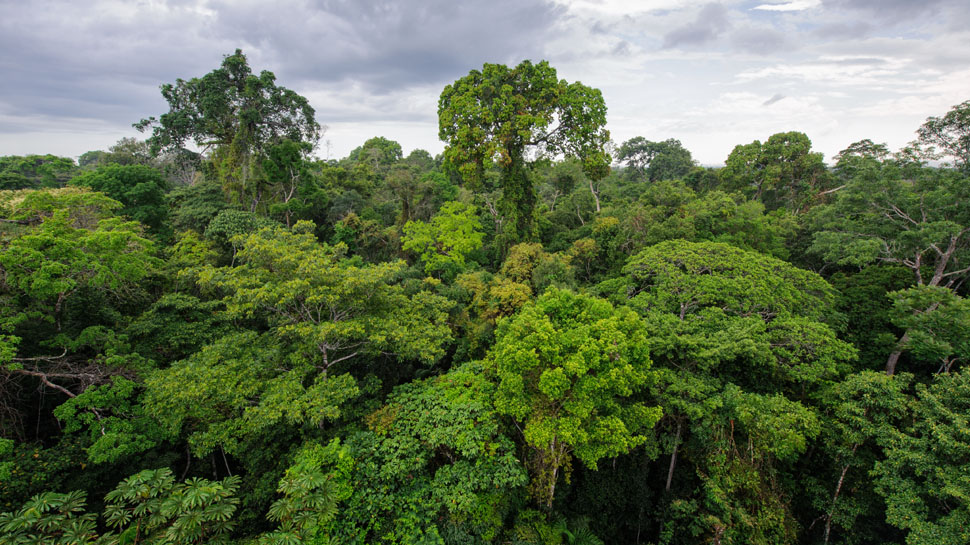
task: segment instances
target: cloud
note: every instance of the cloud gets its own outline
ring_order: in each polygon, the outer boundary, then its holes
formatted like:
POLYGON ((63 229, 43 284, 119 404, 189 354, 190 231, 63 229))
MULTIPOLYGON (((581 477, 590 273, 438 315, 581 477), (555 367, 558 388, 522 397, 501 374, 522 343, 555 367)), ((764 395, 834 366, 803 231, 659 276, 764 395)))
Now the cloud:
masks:
POLYGON ((786 98, 786 96, 781 94, 776 94, 761 104, 764 106, 769 106, 786 98))
POLYGON ((793 1, 781 3, 768 3, 759 5, 753 8, 754 10, 773 11, 801 11, 817 7, 823 2, 820 0, 793 0, 793 1))
POLYGON ((704 6, 699 12, 695 20, 675 29, 664 36, 662 48, 673 48, 683 46, 699 46, 714 41, 730 27, 728 16, 728 10, 723 4, 711 3, 704 6))
POLYGON ((880 20, 891 22, 899 22, 910 21, 915 18, 919 18, 936 15, 942 10, 950 8, 965 10, 966 6, 965 0, 830 0, 822 0, 825 9, 843 9, 864 12, 880 20))
POLYGON ((733 46, 738 50, 761 55, 774 55, 792 49, 785 34, 771 28, 757 27, 745 27, 733 32, 730 40, 733 46))
MULTIPOLYGON (((222 57, 238 47, 244 50, 254 70, 270 69, 277 75, 279 84, 304 94, 328 86, 357 87, 360 96, 378 95, 401 97, 401 91, 433 85, 439 88, 487 62, 517 63, 525 58, 541 59, 548 34, 565 9, 547 0, 495 0, 489 3, 428 0, 416 4, 379 0, 290 0, 270 3, 253 0, 161 0, 139 4, 117 0, 103 0, 89 3, 53 2, 42 9, 32 2, 4 4, 0 28, 0 106, 31 116, 55 116, 104 120, 123 126, 167 109, 157 90, 160 84, 202 75, 218 67, 222 57)), ((385 104, 390 112, 408 110, 398 104, 385 104)))

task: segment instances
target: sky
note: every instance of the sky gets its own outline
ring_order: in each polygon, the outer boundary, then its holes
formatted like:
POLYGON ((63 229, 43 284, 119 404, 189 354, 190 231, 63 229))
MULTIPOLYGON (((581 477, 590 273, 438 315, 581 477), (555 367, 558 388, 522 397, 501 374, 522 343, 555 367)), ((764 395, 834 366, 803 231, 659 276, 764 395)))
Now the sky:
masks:
POLYGON ((139 119, 167 112, 159 85, 206 74, 239 47, 255 72, 271 70, 280 84, 308 98, 326 132, 316 153, 321 158, 342 158, 370 137, 381 136, 400 142, 406 154, 419 147, 436 155, 445 145, 437 137, 437 100, 443 87, 487 63, 518 64, 522 59, 548 60, 562 78, 602 90, 608 109, 608 128, 617 145, 637 135, 652 140, 679 139, 702 165, 721 165, 734 146, 793 130, 806 133, 828 160, 851 143, 867 137, 897 150, 915 138, 915 130, 930 116, 942 116, 954 105, 970 99, 970 3, 965 0, 773 0, 705 2, 686 0, 273 0, 0 0, 0 155, 52 154, 75 157, 89 150, 106 149, 123 137, 145 137, 130 126, 139 119))

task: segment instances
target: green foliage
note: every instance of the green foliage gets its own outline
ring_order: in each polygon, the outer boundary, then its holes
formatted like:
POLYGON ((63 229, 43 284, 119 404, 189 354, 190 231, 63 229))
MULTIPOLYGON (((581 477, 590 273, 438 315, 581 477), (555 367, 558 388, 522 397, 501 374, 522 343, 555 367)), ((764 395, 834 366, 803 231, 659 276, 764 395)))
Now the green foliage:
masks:
POLYGON ((658 182, 645 189, 637 203, 627 208, 621 217, 617 246, 632 253, 666 240, 683 239, 694 242, 707 241, 726 243, 747 250, 753 250, 783 259, 788 257, 789 250, 786 243, 792 238, 796 227, 791 215, 781 210, 766 214, 763 205, 756 201, 745 200, 735 193, 730 195, 717 190, 698 195, 681 182, 658 182))
POLYGON ((888 294, 893 300, 892 320, 894 324, 908 332, 901 348, 911 353, 914 359, 920 362, 930 362, 930 365, 939 365, 936 373, 949 372, 957 361, 965 361, 970 354, 970 302, 949 289, 938 286, 918 286, 888 294))
POLYGON ((574 455, 586 466, 595 469, 600 458, 628 452, 647 440, 646 434, 660 418, 660 409, 628 399, 651 382, 650 359, 647 353, 645 326, 634 313, 626 309, 615 309, 606 301, 551 288, 533 304, 526 306, 515 316, 500 323, 494 347, 486 363, 498 382, 495 403, 497 412, 510 416, 522 425, 525 442, 531 447, 534 465, 533 492, 537 500, 549 510, 552 506, 556 483, 560 471, 574 455))
POLYGON ((294 343, 304 355, 294 355, 295 361, 311 363, 324 371, 337 362, 367 354, 394 353, 401 357, 432 363, 443 354, 443 344, 451 338, 443 313, 450 303, 424 289, 410 296, 394 281, 404 268, 402 261, 365 266, 344 257, 345 247, 319 244, 312 234, 314 226, 308 222, 299 222, 292 232, 281 228, 266 228, 248 236, 233 239, 241 248, 235 257, 239 266, 207 269, 201 277, 202 284, 227 291, 225 301, 229 315, 241 318, 260 317, 267 319, 281 339, 294 343))
POLYGON ((833 158, 835 162, 834 170, 843 180, 850 180, 867 168, 878 167, 889 155, 889 150, 885 144, 877 144, 868 138, 849 145, 846 149, 842 150, 833 158))
POLYGON ((335 527, 348 541, 372 543, 440 543, 442 533, 457 531, 487 541, 495 540, 517 491, 527 481, 524 469, 516 457, 515 444, 508 438, 492 403, 494 385, 486 379, 481 363, 470 363, 441 376, 397 387, 385 405, 366 418, 369 431, 352 436, 348 443, 355 460, 352 476, 353 495, 338 516, 335 527))
POLYGON ((630 176, 636 178, 644 178, 651 182, 679 179, 686 175, 696 163, 692 158, 690 152, 684 148, 679 140, 671 139, 659 142, 654 142, 647 140, 643 137, 637 136, 623 143, 617 151, 616 156, 617 160, 625 164, 630 176))
POLYGON ((311 366, 293 364, 285 361, 272 337, 256 335, 252 333, 236 333, 222 338, 167 369, 150 376, 146 381, 146 395, 144 403, 170 436, 177 436, 183 431, 197 456, 204 456, 220 448, 230 454, 242 456, 249 441, 268 433, 275 427, 308 423, 315 426, 339 416, 341 405, 358 394, 358 388, 353 378, 346 374, 328 377, 311 366))
POLYGON ((204 233, 205 238, 214 242, 225 250, 231 249, 235 251, 237 247, 233 241, 235 236, 253 233, 260 229, 277 225, 277 223, 268 218, 252 212, 230 209, 223 209, 208 224, 204 233))
POLYGON ((721 172, 721 178, 729 189, 743 191, 754 199, 763 202, 770 211, 782 207, 798 212, 807 206, 819 191, 826 189, 829 184, 828 176, 821 153, 811 151, 811 141, 804 133, 794 132, 773 134, 764 144, 757 140, 749 144, 736 146, 726 160, 726 166, 721 172))
POLYGON ((796 521, 779 480, 779 469, 802 454, 820 430, 817 414, 800 399, 835 378, 856 353, 820 320, 831 319, 834 295, 830 286, 818 276, 777 259, 722 244, 669 241, 652 247, 631 258, 624 270, 627 279, 605 282, 600 287, 644 314, 651 353, 658 366, 658 381, 652 392, 667 414, 660 428, 660 443, 671 451, 665 489, 669 492, 664 543, 688 543, 697 538, 750 543, 792 543, 796 536, 796 521), (678 455, 694 468, 694 479, 676 472, 678 455))
POLYGON ((122 203, 119 213, 139 222, 146 226, 156 235, 166 235, 170 230, 167 224, 168 218, 168 204, 164 192, 168 184, 160 172, 147 166, 141 165, 122 166, 118 165, 109 165, 82 174, 71 180, 71 185, 88 187, 122 203))
POLYGON ((391 166, 403 158, 403 154, 401 146, 398 142, 381 137, 375 137, 369 139, 361 146, 351 151, 346 160, 359 164, 365 164, 370 170, 379 175, 383 175, 387 173, 391 166))
MULTIPOLYGON (((94 193, 82 188, 67 187, 56 189, 44 190, 0 191, 0 208, 7 219, 14 220, 20 225, 31 225, 50 217, 57 211, 65 212, 74 227, 91 229, 100 220, 112 217, 122 204, 99 193, 94 193)), ((20 234, 15 231, 14 235, 20 234)))
POLYGON ((504 234, 509 242, 530 241, 536 237, 535 214, 537 195, 527 171, 527 157, 534 151, 544 154, 577 157, 582 161, 584 171, 592 178, 601 179, 609 170, 610 157, 604 150, 610 134, 604 129, 606 108, 600 92, 576 82, 571 84, 557 78, 556 71, 545 61, 535 64, 525 60, 514 68, 495 64, 484 64, 482 71, 474 70, 444 89, 439 100, 439 137, 448 143, 444 153, 445 162, 458 171, 468 183, 482 184, 485 170, 496 164, 501 170, 502 198, 498 206, 506 220, 504 234))
POLYGON ((34 189, 63 187, 78 171, 77 166, 71 158, 49 155, 7 156, 0 157, 0 190, 34 189))
POLYGON ((587 519, 578 519, 574 521, 567 521, 560 516, 549 522, 547 516, 539 511, 527 510, 520 513, 513 531, 515 536, 511 542, 517 545, 603 545, 603 541, 590 531, 587 519))
POLYGON ((347 499, 353 494, 347 480, 354 463, 347 448, 342 446, 337 439, 326 446, 316 445, 305 448, 299 453, 295 464, 288 469, 279 484, 278 492, 285 496, 271 505, 267 517, 279 523, 279 529, 261 536, 259 543, 266 545, 280 545, 303 544, 328 545, 332 543, 327 530, 328 526, 338 513, 338 503, 347 499), (333 466, 332 471, 328 473, 329 466, 333 466))
POLYGON ((918 129, 919 143, 926 148, 928 152, 927 157, 932 159, 949 158, 954 159, 954 166, 965 172, 970 171, 970 100, 952 107, 943 117, 931 117, 918 129))
POLYGON ((539 243, 520 243, 510 248, 500 270, 500 275, 513 282, 526 285, 531 289, 531 293, 535 295, 541 294, 549 287, 568 288, 572 283, 572 272, 569 268, 569 258, 561 254, 552 254, 545 251, 539 243))
POLYGON ((837 301, 836 308, 845 315, 846 329, 842 336, 843 340, 850 342, 859 350, 859 369, 878 369, 884 367, 886 355, 894 350, 898 334, 892 324, 890 316, 892 301, 885 293, 907 288, 912 282, 912 274, 905 267, 880 265, 870 265, 857 272, 837 272, 828 279, 837 292, 837 301))
POLYGON ((137 396, 138 384, 124 377, 113 377, 110 384, 91 387, 57 407, 53 414, 64 424, 64 433, 87 430, 91 445, 86 449, 90 461, 94 463, 113 462, 153 448, 165 438, 154 419, 147 413, 137 396))
POLYGON ((965 300, 970 258, 966 136, 968 101, 921 126, 918 140, 897 153, 868 139, 848 145, 829 172, 805 135, 791 131, 735 148, 723 169, 697 167, 680 141, 633 138, 614 151, 622 168, 611 174, 605 103, 598 90, 561 80, 546 62, 483 66, 445 88, 439 98, 439 131, 447 147, 439 157, 375 136, 340 160, 311 158, 321 132, 307 99, 277 85, 272 73, 254 74, 239 50, 208 75, 161 87, 169 112, 136 125, 152 132, 147 142, 129 138, 73 161, 52 156, 0 157, 0 511, 0 543, 138 544, 231 543, 274 545, 361 543, 454 545, 652 543, 656 545, 968 543, 969 308, 965 300), (893 374, 899 359, 917 374, 893 374))
POLYGON ((454 273, 459 271, 465 266, 465 258, 469 253, 482 248, 483 235, 476 207, 453 201, 444 204, 429 223, 414 221, 408 221, 403 228, 402 249, 417 253, 425 264, 425 273, 454 273))
POLYGON ((221 301, 204 301, 191 295, 182 293, 169 293, 164 295, 139 316, 126 328, 125 332, 138 352, 162 365, 189 357, 203 346, 231 332, 227 317, 218 311, 224 309, 221 301))
POLYGON ((198 183, 177 188, 167 195, 173 209, 171 213, 172 224, 176 231, 193 230, 202 234, 211 221, 223 210, 228 207, 221 187, 216 183, 209 181, 202 181, 198 183))
POLYGON ((228 543, 229 533, 234 525, 232 518, 239 500, 234 496, 239 483, 238 477, 230 477, 221 481, 211 481, 194 477, 183 483, 176 482, 170 469, 164 468, 156 470, 144 470, 124 480, 106 496, 105 519, 108 526, 121 531, 120 535, 109 542, 154 545, 179 545, 228 543))
POLYGON ((805 493, 811 500, 811 512, 805 514, 802 520, 814 520, 825 524, 815 524, 811 535, 821 536, 823 542, 869 543, 885 521, 882 502, 869 485, 869 473, 876 461, 882 458, 881 448, 910 415, 910 398, 905 392, 912 376, 904 374, 890 376, 880 372, 862 371, 824 389, 820 397, 823 410, 818 448, 801 471, 800 479, 805 485, 805 493))
POLYGON ((815 234, 810 250, 828 261, 843 265, 863 265, 877 260, 902 265, 912 270, 917 284, 950 285, 959 280, 963 272, 958 264, 964 261, 969 242, 966 226, 970 224, 970 197, 965 178, 950 172, 921 171, 915 180, 904 179, 898 170, 888 167, 884 169, 869 168, 863 171, 838 192, 836 203, 820 213, 817 219, 819 230, 815 234), (928 270, 933 272, 931 276, 924 276, 928 270))
MULTIPOLYGON (((916 179, 904 179, 901 172, 892 164, 881 168, 871 167, 864 170, 839 191, 836 202, 820 210, 814 220, 818 227, 809 250, 829 262, 847 266, 858 266, 877 261, 903 266, 911 271, 916 285, 951 287, 962 284, 967 272, 965 264, 970 255, 970 208, 966 204, 970 199, 966 177, 955 171, 918 169, 912 173, 916 179)), ((886 368, 891 375, 895 370, 901 351, 897 348, 887 359, 886 368)), ((906 345, 908 334, 904 332, 899 344, 906 345)))
POLYGON ((144 119, 134 125, 142 131, 152 127, 152 134, 148 142, 153 153, 163 150, 182 150, 191 139, 198 148, 206 149, 212 146, 228 146, 244 137, 247 145, 260 151, 270 143, 285 139, 316 144, 321 128, 314 118, 314 111, 305 98, 290 90, 275 84, 275 74, 263 70, 258 76, 253 74, 243 53, 237 49, 234 54, 225 56, 221 67, 201 77, 188 80, 177 79, 175 84, 164 84, 161 88, 163 98, 168 102, 170 110, 158 119, 152 118, 144 119))
POLYGON ((970 371, 965 369, 958 373, 940 375, 932 385, 918 385, 912 425, 893 433, 887 445, 885 457, 874 469, 877 489, 886 500, 886 518, 891 524, 907 531, 906 543, 910 545, 953 544, 966 543, 970 537, 970 485, 967 477, 970 473, 970 424, 967 416, 970 412, 970 371))
POLYGON ((683 318, 704 308, 717 308, 738 316, 759 316, 765 319, 794 314, 816 319, 826 317, 834 301, 834 291, 820 276, 797 268, 783 261, 720 243, 697 243, 675 240, 657 244, 632 257, 623 270, 629 280, 624 297, 632 298, 631 304, 645 311, 654 309, 676 315, 683 318))
POLYGON ((96 543, 96 516, 92 513, 84 513, 86 495, 82 492, 76 491, 63 494, 47 492, 34 496, 17 511, 13 512, 0 513, 0 545, 83 545, 96 543))

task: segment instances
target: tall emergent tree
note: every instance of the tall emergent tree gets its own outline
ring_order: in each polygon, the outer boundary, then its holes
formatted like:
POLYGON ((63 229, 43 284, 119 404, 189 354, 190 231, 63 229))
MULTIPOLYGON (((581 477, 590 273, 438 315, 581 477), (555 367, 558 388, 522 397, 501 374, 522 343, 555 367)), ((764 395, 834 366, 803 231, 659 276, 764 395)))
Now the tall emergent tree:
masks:
POLYGON ((161 85, 161 91, 171 110, 157 118, 150 117, 133 124, 141 131, 151 128, 152 132, 148 140, 152 153, 167 152, 185 156, 190 141, 208 155, 224 186, 241 201, 248 201, 254 209, 264 195, 264 180, 260 173, 261 160, 269 147, 287 140, 309 144, 311 149, 316 146, 321 134, 321 128, 307 99, 293 91, 277 85, 275 74, 264 70, 259 75, 253 74, 241 50, 237 49, 234 54, 224 57, 221 67, 201 77, 188 80, 177 79, 175 83, 161 85))
POLYGON ((473 70, 466 76, 445 87, 439 99, 439 137, 448 144, 444 152, 445 161, 471 183, 482 182, 486 168, 497 165, 501 172, 502 197, 498 207, 505 217, 504 234, 508 242, 530 241, 536 237, 535 209, 537 202, 536 190, 528 173, 530 162, 539 157, 562 155, 581 158, 585 173, 592 179, 600 179, 608 173, 611 156, 604 150, 610 136, 606 128, 606 107, 600 91, 577 82, 571 83, 557 79, 556 70, 545 61, 536 63, 524 61, 514 68, 496 64, 485 64, 481 71, 473 70))
POLYGON ((677 179, 687 174, 696 163, 692 158, 690 151, 683 147, 682 143, 676 139, 669 139, 657 142, 650 141, 641 136, 637 136, 623 143, 616 153, 617 160, 625 164, 632 179, 645 179, 654 182, 661 180, 668 180, 677 179))
POLYGON ((736 146, 727 158, 725 168, 719 172, 726 188, 741 191, 755 200, 761 201, 770 210, 784 207, 793 211, 801 210, 821 191, 827 189, 830 182, 821 153, 811 151, 811 141, 804 133, 793 131, 771 135, 763 144, 757 140, 749 144, 736 146))
POLYGON ((970 172, 970 100, 952 107, 950 111, 942 117, 931 117, 917 130, 919 143, 929 148, 928 158, 937 159, 950 158, 954 159, 954 166, 965 172, 970 172))

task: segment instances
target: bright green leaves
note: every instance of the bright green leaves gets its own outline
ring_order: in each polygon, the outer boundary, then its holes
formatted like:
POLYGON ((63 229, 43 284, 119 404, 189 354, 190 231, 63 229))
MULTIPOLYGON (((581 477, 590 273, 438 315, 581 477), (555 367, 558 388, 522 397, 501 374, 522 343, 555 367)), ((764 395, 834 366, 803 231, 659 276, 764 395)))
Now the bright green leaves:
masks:
POLYGON ((115 376, 109 384, 90 387, 76 397, 70 399, 55 409, 54 414, 64 425, 64 433, 87 429, 91 444, 87 449, 89 459, 95 463, 113 462, 154 447, 165 438, 156 421, 147 414, 145 407, 140 402, 138 385, 127 378, 115 376))
POLYGON ((239 500, 234 496, 240 480, 235 476, 216 482, 194 477, 183 483, 176 482, 170 470, 166 469, 145 470, 127 478, 106 496, 105 518, 108 526, 117 529, 125 528, 118 537, 116 542, 127 543, 144 543, 148 545, 178 545, 226 543, 234 524, 233 517, 239 500))
POLYGON ((536 192, 526 170, 527 158, 534 153, 553 156, 561 154, 580 158, 587 175, 599 179, 609 172, 610 156, 604 151, 610 135, 605 129, 606 105, 599 90, 557 79, 556 71, 545 61, 535 64, 524 61, 514 68, 495 64, 485 64, 481 71, 473 70, 468 75, 445 87, 439 99, 439 138, 449 143, 444 152, 445 161, 460 173, 467 182, 482 183, 487 168, 496 165, 501 169, 502 198, 499 205, 506 220, 505 233, 510 242, 529 241, 536 236, 535 216, 536 192))
POLYGON ((887 294, 894 300, 891 318, 894 324, 909 332, 901 344, 903 349, 911 353, 915 359, 937 367, 936 372, 949 372, 953 364, 959 360, 965 361, 970 354, 970 302, 949 289, 937 286, 917 286, 887 294))
POLYGON ((64 494, 48 492, 34 496, 16 512, 0 513, 0 545, 87 545, 95 542, 96 534, 96 518, 94 514, 84 513, 85 505, 85 493, 77 491, 64 494))
POLYGON ((660 417, 660 409, 633 402, 628 398, 653 381, 647 352, 645 326, 635 314, 626 309, 615 309, 605 301, 551 288, 533 304, 525 306, 517 315, 499 323, 495 344, 486 361, 497 382, 494 405, 499 413, 509 415, 522 424, 525 440, 533 450, 538 469, 534 484, 537 498, 550 508, 559 470, 574 454, 587 466, 594 469, 601 458, 627 452, 647 440, 646 434, 660 417))
POLYGON ((725 541, 770 544, 794 541, 794 520, 776 477, 780 463, 794 461, 821 431, 817 414, 803 402, 807 392, 815 392, 838 375, 855 354, 853 347, 837 339, 833 329, 819 320, 832 318, 833 290, 821 277, 771 257, 719 243, 694 243, 678 240, 660 243, 631 258, 623 271, 628 276, 599 285, 644 315, 652 358, 661 369, 653 393, 670 418, 661 429, 661 443, 670 445, 671 453, 666 487, 670 495, 671 529, 725 541), (693 465, 701 492, 694 502, 678 499, 678 454, 693 465))
POLYGON ((158 262, 151 254, 154 248, 152 243, 141 236, 141 228, 137 223, 125 222, 118 218, 102 219, 93 229, 78 228, 73 225, 68 210, 59 210, 34 230, 11 241, 0 256, 0 264, 6 272, 7 283, 35 299, 51 301, 66 296, 81 286, 108 291, 119 296, 135 282, 147 275, 158 262))
POLYGON ((970 540, 970 422, 970 373, 965 369, 959 373, 940 375, 931 386, 917 385, 918 402, 914 404, 914 419, 911 427, 893 434, 887 446, 885 458, 876 465, 877 487, 886 500, 886 517, 891 524, 908 531, 906 542, 910 545, 963 544, 970 540))
POLYGON ((258 542, 262 545, 299 545, 305 543, 324 545, 331 543, 327 528, 338 512, 338 503, 350 497, 352 491, 347 481, 354 464, 348 449, 340 444, 338 439, 325 446, 313 445, 305 448, 299 453, 295 464, 288 469, 279 483, 278 491, 284 496, 271 505, 267 517, 279 523, 278 530, 263 535, 258 542), (326 469, 332 469, 328 474, 326 469))
POLYGON ((396 282, 405 265, 399 262, 370 265, 342 257, 346 247, 318 244, 308 222, 298 222, 291 231, 278 226, 235 238, 237 267, 205 268, 199 274, 201 286, 224 293, 225 317, 254 325, 265 332, 241 332, 225 336, 148 379, 147 402, 172 435, 184 429, 196 453, 202 455, 220 447, 233 454, 244 455, 247 444, 278 426, 320 426, 339 417, 342 405, 359 394, 356 380, 348 373, 358 361, 386 354, 430 364, 439 359, 452 335, 446 321, 449 302, 425 290, 407 290, 396 282))
POLYGON ((170 434, 176 437, 182 429, 188 434, 188 441, 198 456, 203 456, 220 447, 231 454, 243 455, 248 442, 276 426, 309 424, 317 425, 337 417, 344 402, 358 395, 357 384, 349 374, 327 377, 311 367, 284 368, 279 346, 268 336, 258 336, 252 332, 226 336, 166 370, 156 373, 147 380, 146 405, 170 434))
POLYGON ((353 471, 354 493, 337 517, 347 542, 438 543, 446 530, 492 541, 503 526, 503 519, 518 495, 514 492, 527 481, 524 469, 516 457, 516 446, 503 432, 502 423, 491 402, 494 388, 479 363, 470 363, 437 377, 398 387, 384 406, 367 417, 369 431, 352 436, 348 443, 356 461, 353 471))
POLYGON ((67 188, 58 190, 5 193, 0 196, 0 207, 19 227, 10 239, 0 240, 0 303, 0 374, 14 373, 29 377, 70 396, 91 384, 103 381, 113 367, 137 367, 138 360, 120 356, 126 353, 125 341, 113 330, 123 319, 124 311, 137 304, 144 294, 141 283, 158 269, 161 261, 154 256, 155 244, 143 236, 142 225, 111 216, 120 204, 100 194, 67 188))
POLYGON ((313 224, 299 221, 292 232, 281 228, 263 230, 237 241, 243 247, 235 256, 239 266, 206 270, 201 276, 202 285, 226 291, 227 312, 233 317, 265 319, 277 336, 293 345, 292 361, 313 365, 325 372, 334 364, 361 356, 390 352, 405 358, 431 363, 443 354, 442 344, 450 340, 450 330, 446 324, 448 301, 427 291, 410 294, 394 282, 405 266, 401 261, 366 266, 344 258, 345 247, 319 244, 310 232, 313 224))
POLYGON ((622 271, 629 277, 628 294, 634 307, 672 313, 683 319, 703 308, 720 308, 730 314, 740 316, 759 316, 764 320, 795 314, 817 319, 825 315, 833 301, 833 290, 820 276, 797 268, 783 261, 725 244, 713 243, 691 243, 679 239, 658 244, 631 258, 622 271))
POLYGON ((457 273, 464 267, 466 255, 481 248, 484 236, 476 207, 453 201, 444 204, 430 222, 408 221, 403 228, 404 236, 402 237, 403 249, 417 253, 425 264, 425 273, 457 273))
POLYGON ((184 483, 176 482, 170 470, 166 469, 145 470, 125 479, 105 497, 106 503, 104 517, 108 527, 117 530, 118 534, 107 533, 98 538, 94 513, 85 513, 85 493, 78 491, 62 494, 48 492, 32 497, 19 511, 0 514, 0 545, 112 545, 129 544, 160 545, 194 545, 226 543, 234 524, 233 517, 239 500, 234 497, 239 481, 235 476, 215 482, 193 477, 184 483))

